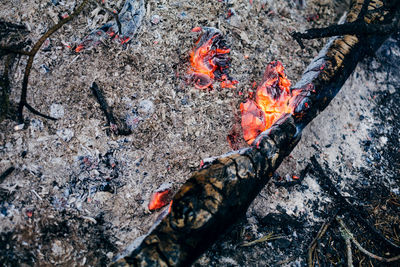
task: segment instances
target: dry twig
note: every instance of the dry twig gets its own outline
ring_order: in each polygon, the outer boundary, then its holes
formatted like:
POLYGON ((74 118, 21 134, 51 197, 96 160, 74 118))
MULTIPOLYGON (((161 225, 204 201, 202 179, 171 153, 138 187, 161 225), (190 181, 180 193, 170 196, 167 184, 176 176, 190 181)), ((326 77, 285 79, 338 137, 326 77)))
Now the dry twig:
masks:
POLYGON ((400 260, 400 255, 390 258, 386 258, 378 256, 370 252, 361 246, 359 242, 357 241, 352 233, 348 228, 344 222, 341 218, 337 216, 336 219, 339 224, 342 228, 345 236, 346 236, 345 240, 349 239, 350 240, 351 240, 356 247, 363 253, 371 258, 375 259, 379 261, 386 262, 393 262, 399 260, 400 260))
POLYGON ((314 238, 309 247, 308 254, 308 265, 309 267, 313 267, 314 266, 313 255, 319 240, 324 236, 327 230, 330 226, 336 216, 336 213, 337 215, 338 211, 336 211, 333 216, 331 216, 329 220, 323 223, 323 224, 318 232, 316 237, 314 238))
POLYGON ((28 52, 24 51, 16 50, 10 47, 0 46, 0 50, 8 51, 12 53, 20 54, 29 56, 26 66, 23 79, 20 101, 18 105, 18 119, 19 123, 24 123, 23 112, 23 108, 25 107, 34 114, 51 120, 57 120, 50 116, 44 114, 38 111, 31 106, 27 101, 27 92, 29 77, 31 70, 33 64, 34 58, 44 42, 48 38, 65 24, 70 21, 78 15, 89 1, 90 0, 83 0, 80 6, 78 6, 74 12, 49 29, 34 45, 32 49, 28 52))

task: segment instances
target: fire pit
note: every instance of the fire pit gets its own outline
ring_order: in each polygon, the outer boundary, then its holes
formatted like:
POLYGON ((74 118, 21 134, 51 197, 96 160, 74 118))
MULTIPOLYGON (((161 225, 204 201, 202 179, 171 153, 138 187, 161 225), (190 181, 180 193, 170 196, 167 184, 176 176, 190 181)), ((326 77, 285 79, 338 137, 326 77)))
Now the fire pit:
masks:
MULTIPOLYGON (((221 155, 231 150, 226 137, 234 125, 240 124, 240 104, 247 100, 251 91, 254 102, 261 81, 266 65, 275 60, 281 61, 288 79, 296 81, 310 61, 322 47, 322 40, 303 41, 307 48, 303 51, 287 32, 332 24, 344 8, 311 0, 306 7, 296 6, 294 2, 267 2, 194 1, 174 3, 148 2, 140 30, 124 49, 111 40, 90 49, 83 49, 78 53, 67 47, 79 44, 82 38, 113 19, 104 9, 91 16, 97 5, 91 2, 83 13, 51 37, 46 48, 39 51, 35 59, 29 82, 28 100, 35 108, 58 119, 55 123, 25 112, 27 129, 16 131, 12 116, 1 122, 1 173, 13 165, 16 169, 1 179, 1 244, 6 244, 0 257, 2 263, 50 264, 106 265, 135 239, 143 235, 168 212, 168 207, 150 212, 149 203, 153 194, 161 191, 163 183, 170 183, 168 190, 177 192, 191 172, 198 170, 201 160, 211 156, 221 155), (219 28, 230 49, 230 77, 240 82, 233 88, 224 88, 215 80, 213 90, 200 90, 187 83, 191 52, 200 34, 190 30, 198 26, 219 28), (90 89, 94 81, 103 91, 104 97, 115 116, 129 124, 132 133, 127 136, 107 135, 108 123, 90 89), (197 14, 206 14, 206 20, 197 14)), ((392 224, 377 228, 396 245, 398 190, 396 186, 398 150, 397 115, 398 85, 397 66, 384 61, 397 42, 392 40, 392 48, 381 51, 379 59, 368 59, 361 64, 331 106, 304 130, 302 140, 289 158, 285 160, 268 187, 264 189, 241 221, 221 240, 194 263, 199 266, 222 265, 273 265, 307 261, 308 248, 320 228, 336 214, 337 201, 319 180, 323 175, 313 166, 314 172, 302 173, 314 154, 328 177, 334 181, 341 194, 356 198, 348 200, 357 207, 361 203, 372 224, 381 223, 383 215, 390 217, 392 224), (289 187, 293 177, 303 178, 302 182, 289 187), (380 71, 381 64, 387 69, 380 71)), ((58 14, 71 13, 74 4, 54 1, 42 6, 24 2, 16 11, 14 2, 10 0, 0 12, 3 19, 13 13, 12 22, 25 25, 29 31, 28 39, 38 40, 48 27, 59 20, 58 14), (26 19, 24 10, 32 10, 32 22, 26 19)), ((313 259, 328 263, 346 259, 346 245, 334 221, 319 241, 339 246, 337 253, 327 245, 311 255, 313 259)), ((18 100, 23 69, 15 60, 9 71, 11 80, 10 107, 11 112, 18 100)), ((377 255, 395 256, 391 246, 366 247, 377 255)), ((358 227, 345 218, 344 222, 358 238, 366 228, 358 227)), ((353 252, 354 262, 365 262, 365 254, 353 252)), ((238 147, 247 147, 242 138, 238 147)), ((205 161, 203 168, 207 168, 209 161, 205 161)))

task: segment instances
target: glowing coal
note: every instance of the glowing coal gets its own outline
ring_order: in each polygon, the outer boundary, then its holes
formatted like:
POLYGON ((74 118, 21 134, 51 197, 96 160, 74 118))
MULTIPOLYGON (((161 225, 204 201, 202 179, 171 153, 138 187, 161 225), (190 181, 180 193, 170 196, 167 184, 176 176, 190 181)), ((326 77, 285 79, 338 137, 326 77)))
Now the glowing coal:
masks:
POLYGON ((172 198, 172 194, 170 186, 172 185, 168 184, 163 184, 155 191, 157 192, 153 193, 150 201, 148 205, 149 210, 152 211, 159 209, 169 204, 170 204, 172 198))
POLYGON ((228 68, 229 68, 230 58, 228 57, 230 50, 226 44, 220 31, 214 28, 203 27, 203 28, 197 27, 192 30, 194 32, 203 32, 190 54, 190 60, 191 66, 189 72, 189 81, 193 83, 197 89, 203 89, 212 88, 212 84, 214 80, 221 81, 221 88, 233 88, 237 81, 233 80, 229 77, 228 68))
POLYGON ((290 88, 291 83, 284 73, 284 68, 281 62, 277 61, 272 61, 267 67, 264 73, 263 80, 257 88, 255 95, 255 100, 249 99, 240 105, 242 116, 242 124, 244 140, 250 145, 259 134, 269 128, 284 114, 293 112, 293 108, 290 104, 291 99, 297 95, 298 95, 299 91, 291 91, 290 88))

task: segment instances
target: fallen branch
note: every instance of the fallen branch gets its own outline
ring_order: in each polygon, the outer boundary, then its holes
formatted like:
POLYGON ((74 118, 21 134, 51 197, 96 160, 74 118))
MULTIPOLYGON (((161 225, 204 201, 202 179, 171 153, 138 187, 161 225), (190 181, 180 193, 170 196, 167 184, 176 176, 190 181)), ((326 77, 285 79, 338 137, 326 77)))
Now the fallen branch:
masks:
MULTIPOLYGON (((300 139, 302 129, 323 110, 327 107, 354 69, 359 61, 365 57, 369 49, 376 50, 388 36, 373 35, 363 38, 347 35, 332 39, 305 71, 301 79, 292 90, 296 90, 300 93, 292 99, 293 113, 285 114, 270 128, 256 138, 251 147, 229 153, 225 155, 207 160, 202 168, 193 174, 174 196, 169 212, 158 224, 154 225, 149 233, 138 242, 139 245, 126 252, 113 266, 188 266, 200 255, 228 228, 239 218, 244 215, 250 204, 269 180, 282 161, 293 149, 300 139)), ((384 15, 389 18, 394 15, 394 11, 384 15)), ((356 14, 360 12, 361 7, 357 7, 356 14)))

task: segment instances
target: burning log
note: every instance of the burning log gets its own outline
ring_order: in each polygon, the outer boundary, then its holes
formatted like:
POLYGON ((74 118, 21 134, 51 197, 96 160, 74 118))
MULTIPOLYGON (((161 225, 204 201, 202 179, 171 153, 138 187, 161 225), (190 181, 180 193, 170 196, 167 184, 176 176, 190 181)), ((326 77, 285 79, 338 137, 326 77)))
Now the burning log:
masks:
MULTIPOLYGON (((292 150, 300 139, 302 130, 318 113, 324 110, 340 89, 360 60, 364 58, 366 54, 377 49, 389 35, 345 35, 331 39, 305 71, 301 79, 293 88, 297 93, 291 96, 289 101, 290 111, 285 109, 273 125, 255 138, 251 147, 206 160, 201 169, 193 174, 174 196, 170 211, 158 224, 154 225, 148 235, 143 238, 138 246, 114 263, 113 266, 188 266, 213 243, 221 233, 234 223, 240 216, 244 215, 249 205, 269 180, 282 161, 292 150)), ((393 1, 367 1, 367 8, 363 8, 363 1, 353 0, 346 22, 354 22, 361 12, 366 12, 362 16, 367 23, 373 25, 383 20, 388 21, 393 20, 400 7, 393 1), (377 6, 384 6, 386 11, 382 13, 382 9, 373 9, 377 6)))

